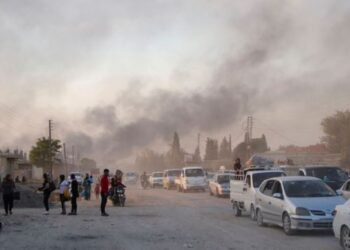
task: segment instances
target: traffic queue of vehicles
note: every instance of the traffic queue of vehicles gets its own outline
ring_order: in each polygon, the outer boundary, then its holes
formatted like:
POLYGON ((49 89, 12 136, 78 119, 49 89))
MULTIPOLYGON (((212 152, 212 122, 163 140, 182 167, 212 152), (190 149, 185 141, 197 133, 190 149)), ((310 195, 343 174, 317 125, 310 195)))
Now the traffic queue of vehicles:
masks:
POLYGON ((209 190, 209 194, 219 197, 229 197, 232 204, 234 215, 238 217, 244 213, 249 214, 251 219, 256 221, 259 226, 265 226, 269 224, 280 226, 288 236, 300 231, 308 230, 334 230, 335 235, 340 241, 341 246, 345 249, 350 249, 350 201, 346 202, 350 197, 350 180, 348 174, 339 167, 331 166, 308 166, 300 168, 278 168, 252 167, 236 173, 231 171, 207 172, 201 167, 196 166, 173 169, 152 173, 149 179, 151 188, 158 186, 167 189, 175 188, 180 192, 186 192, 191 190, 202 191, 209 190))

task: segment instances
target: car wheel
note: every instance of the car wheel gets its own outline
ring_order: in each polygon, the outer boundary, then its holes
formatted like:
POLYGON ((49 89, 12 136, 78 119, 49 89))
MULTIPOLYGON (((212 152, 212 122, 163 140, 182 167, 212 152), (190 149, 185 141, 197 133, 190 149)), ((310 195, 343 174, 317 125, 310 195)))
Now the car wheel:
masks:
POLYGON ((265 224, 263 218, 262 211, 261 213, 260 209, 257 209, 256 214, 256 218, 258 226, 265 226, 265 224))
POLYGON ((286 213, 283 217, 283 229, 286 235, 291 235, 295 234, 295 230, 292 229, 291 221, 290 216, 286 213))
POLYGON ((251 204, 250 211, 250 216, 251 220, 255 221, 256 220, 256 216, 255 209, 253 204, 251 204))
POLYGON ((350 231, 348 227, 347 226, 343 226, 341 230, 340 239, 341 247, 342 245, 343 249, 348 250, 350 249, 350 231))
POLYGON ((241 211, 237 203, 238 202, 234 202, 232 206, 234 214, 236 217, 240 217, 241 215, 241 211))

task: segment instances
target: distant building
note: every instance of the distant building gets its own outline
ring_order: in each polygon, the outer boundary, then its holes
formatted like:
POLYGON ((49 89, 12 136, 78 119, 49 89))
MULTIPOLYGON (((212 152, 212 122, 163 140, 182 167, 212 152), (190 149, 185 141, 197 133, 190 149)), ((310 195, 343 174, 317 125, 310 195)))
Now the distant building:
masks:
POLYGON ((18 176, 22 177, 24 176, 27 178, 31 178, 32 172, 32 165, 27 159, 26 154, 22 152, 24 151, 15 150, 11 152, 8 148, 6 151, 0 151, 0 176, 3 178, 6 174, 10 174, 15 177, 18 176))

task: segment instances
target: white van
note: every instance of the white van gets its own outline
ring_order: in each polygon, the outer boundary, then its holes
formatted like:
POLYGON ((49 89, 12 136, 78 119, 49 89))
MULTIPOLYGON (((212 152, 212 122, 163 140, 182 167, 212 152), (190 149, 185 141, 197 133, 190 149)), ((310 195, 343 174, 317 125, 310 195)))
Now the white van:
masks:
POLYGON ((181 172, 181 176, 177 178, 175 183, 176 183, 177 190, 180 192, 185 192, 191 190, 198 190, 205 191, 207 187, 207 183, 206 176, 204 169, 201 167, 184 167, 181 172))

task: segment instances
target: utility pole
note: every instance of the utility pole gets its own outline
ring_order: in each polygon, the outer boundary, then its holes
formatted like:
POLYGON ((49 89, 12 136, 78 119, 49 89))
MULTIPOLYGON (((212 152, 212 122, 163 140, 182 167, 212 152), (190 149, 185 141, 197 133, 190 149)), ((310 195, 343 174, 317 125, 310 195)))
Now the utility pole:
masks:
POLYGON ((252 132, 253 134, 253 118, 252 116, 248 116, 247 121, 247 126, 246 130, 248 131, 246 131, 248 135, 248 140, 250 141, 252 139, 253 135, 252 132))
POLYGON ((65 170, 65 174, 68 179, 68 167, 67 160, 66 149, 66 145, 67 144, 63 143, 63 154, 64 158, 65 170))
POLYGON ((53 178, 53 168, 52 153, 51 155, 52 151, 52 147, 51 149, 52 145, 52 120, 49 120, 49 165, 50 177, 53 178))

